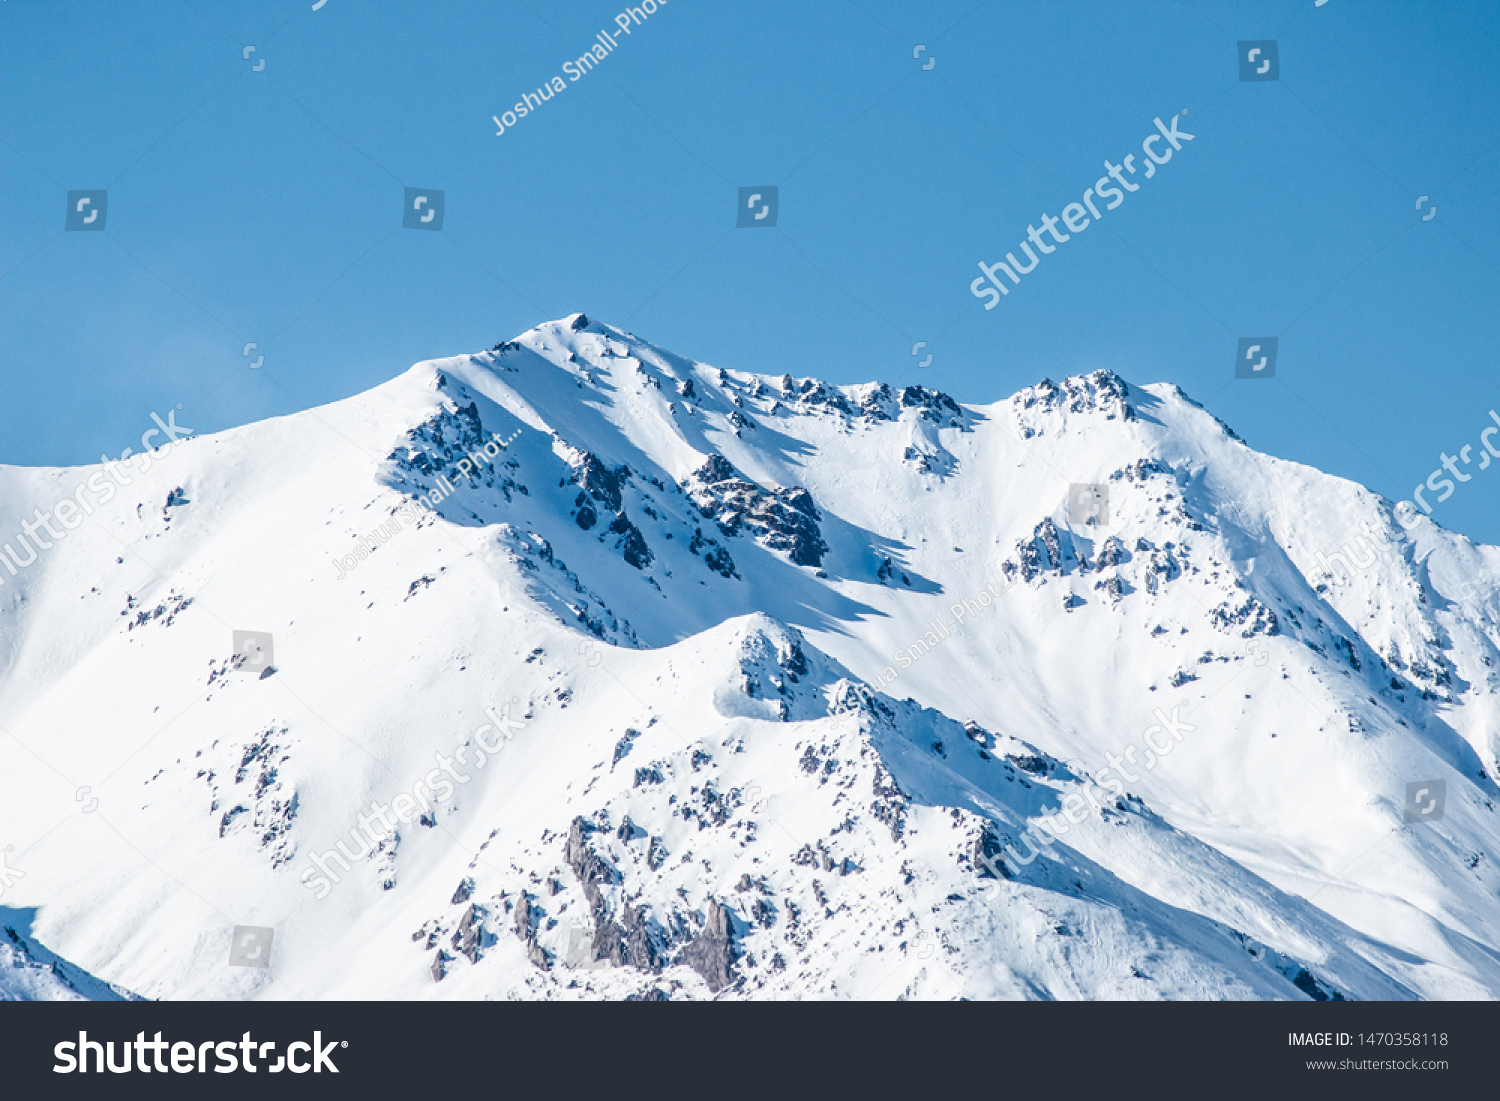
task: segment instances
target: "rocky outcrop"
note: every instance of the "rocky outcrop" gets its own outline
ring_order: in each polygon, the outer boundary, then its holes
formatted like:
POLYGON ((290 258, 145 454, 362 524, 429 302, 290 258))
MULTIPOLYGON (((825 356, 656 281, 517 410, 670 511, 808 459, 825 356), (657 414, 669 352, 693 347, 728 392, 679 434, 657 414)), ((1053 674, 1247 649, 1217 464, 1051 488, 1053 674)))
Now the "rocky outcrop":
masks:
POLYGON ((690 967, 702 977, 711 991, 717 993, 734 981, 733 964, 736 957, 732 920, 729 910, 714 900, 709 900, 707 918, 704 929, 679 953, 678 961, 690 967))
POLYGON ((1047 379, 1018 393, 1010 400, 1018 428, 1023 438, 1031 438, 1045 433, 1049 426, 1060 426, 1063 418, 1070 414, 1100 414, 1107 420, 1131 421, 1137 419, 1135 410, 1128 400, 1130 386, 1111 371, 1099 370, 1083 376, 1067 377, 1060 386, 1047 379))
POLYGON ((782 488, 769 490, 743 477, 727 459, 720 455, 713 455, 685 481, 683 489, 704 517, 715 521, 724 537, 731 538, 748 531, 763 546, 785 554, 797 565, 819 567, 828 549, 818 525, 821 516, 807 490, 782 488))

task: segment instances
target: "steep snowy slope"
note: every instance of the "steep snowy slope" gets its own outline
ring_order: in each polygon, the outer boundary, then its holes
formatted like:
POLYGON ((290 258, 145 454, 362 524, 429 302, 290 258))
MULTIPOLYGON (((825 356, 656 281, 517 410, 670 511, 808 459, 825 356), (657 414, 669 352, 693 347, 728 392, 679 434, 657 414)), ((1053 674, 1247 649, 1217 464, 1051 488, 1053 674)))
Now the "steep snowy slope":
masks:
POLYGON ((1384 500, 1350 483, 1256 453, 1173 386, 1133 387, 1107 372, 1035 386, 998 405, 971 408, 924 387, 844 386, 715 369, 575 314, 476 355, 428 362, 360 397, 93 469, 0 469, 0 535, 54 513, 63 536, 0 581, 0 845, 13 845, 3 904, 36 906, 35 938, 108 980, 151 997, 1489 997, 1500 993, 1500 824, 1496 804, 1500 556, 1419 518, 1407 532, 1384 500), (269 967, 230 965, 235 926, 269 930, 269 967), (1442 815, 1408 822, 1408 784, 1442 781, 1442 815), (234 633, 249 631, 271 655, 235 654, 234 633))
POLYGON ((100 981, 56 956, 27 937, 29 914, 0 907, 0 1001, 107 1001, 140 1000, 127 992, 100 981))

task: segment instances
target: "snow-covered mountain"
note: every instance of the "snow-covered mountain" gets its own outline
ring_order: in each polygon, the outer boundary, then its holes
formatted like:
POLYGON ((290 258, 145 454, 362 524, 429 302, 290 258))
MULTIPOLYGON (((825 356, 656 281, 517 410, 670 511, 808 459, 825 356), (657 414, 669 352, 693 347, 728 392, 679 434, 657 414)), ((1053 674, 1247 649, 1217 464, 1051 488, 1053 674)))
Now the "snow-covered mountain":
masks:
POLYGON ((1259 454, 1175 386, 1131 386, 1108 371, 1036 385, 994 406, 968 406, 925 387, 853 386, 721 370, 576 314, 479 354, 425 362, 365 395, 88 469, 0 469, 0 529, 16 560, 0 569, 0 848, 8 852, 2 904, 36 908, 31 937, 121 989, 154 998, 1484 998, 1500 995, 1499 555, 1420 518, 1407 531, 1383 499, 1350 482, 1259 454))

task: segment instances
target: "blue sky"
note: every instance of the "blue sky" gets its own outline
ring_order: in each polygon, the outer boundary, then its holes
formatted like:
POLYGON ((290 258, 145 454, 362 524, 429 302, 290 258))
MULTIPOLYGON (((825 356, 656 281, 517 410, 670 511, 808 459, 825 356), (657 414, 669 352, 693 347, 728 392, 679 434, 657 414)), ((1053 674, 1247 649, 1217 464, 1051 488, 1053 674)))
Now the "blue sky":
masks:
MULTIPOLYGON (((624 9, 620 3, 445 0, 190 0, 6 0, 0 25, 0 463, 68 465, 118 453, 169 409, 200 433, 324 403, 373 387, 419 360, 480 349, 579 309, 682 353, 733 369, 937 386, 968 402, 992 402, 1040 379, 1108 367, 1131 381, 1179 383, 1259 449, 1349 477, 1398 500, 1481 433, 1500 404, 1500 79, 1500 16, 1496 4, 1271 0, 1128 3, 715 3, 669 0, 577 82, 564 71, 624 9), (969 293, 978 261, 999 261, 1046 212, 1056 216, 1166 119, 1196 136, 1124 203, 1051 254, 991 311, 969 293), (63 232, 68 190, 108 189, 105 232, 63 232), (1278 337, 1275 379, 1234 379, 1238 338, 1278 337), (444 191, 442 232, 402 229, 404 187, 444 191), (777 226, 735 229, 739 187, 777 186, 777 226), (1241 82, 1237 42, 1275 40, 1279 80, 1241 82), (497 138, 492 118, 556 75, 567 87, 497 138)), ((1500 471, 1472 473, 1433 518, 1476 539, 1500 544, 1500 471)))

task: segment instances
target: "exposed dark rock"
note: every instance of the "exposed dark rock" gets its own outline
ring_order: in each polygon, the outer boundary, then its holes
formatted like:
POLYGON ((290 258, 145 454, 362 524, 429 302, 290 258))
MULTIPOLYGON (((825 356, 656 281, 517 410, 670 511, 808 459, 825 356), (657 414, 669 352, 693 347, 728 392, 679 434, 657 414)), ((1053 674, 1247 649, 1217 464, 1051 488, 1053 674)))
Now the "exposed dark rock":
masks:
POLYGON ((871 812, 874 818, 884 824, 890 831, 894 842, 901 842, 905 827, 907 810, 910 805, 910 798, 902 791, 892 775, 882 764, 876 768, 873 784, 874 800, 871 805, 871 812))
MULTIPOLYGON (((452 485, 484 486, 499 491, 508 503, 512 499, 512 490, 528 496, 530 491, 503 473, 507 465, 500 462, 503 452, 491 459, 482 451, 487 443, 494 444, 480 419, 477 402, 471 400, 465 405, 447 406, 408 433, 406 439, 386 457, 397 469, 395 484, 418 496, 426 496, 442 476, 452 485), (460 472, 458 463, 474 454, 486 461, 477 464, 471 459, 466 475, 460 472)), ((438 375, 440 388, 451 388, 445 376, 438 375)))
POLYGON ((743 477, 726 458, 718 454, 710 456, 687 480, 683 488, 705 518, 715 520, 722 534, 730 538, 747 529, 764 547, 786 553, 795 564, 818 567, 828 549, 817 526, 821 517, 809 493, 801 488, 768 490, 743 477))
POLYGON ((1115 576, 1096 582, 1095 590, 1102 590, 1112 604, 1118 604, 1125 594, 1125 583, 1120 577, 1115 576))
MULTIPOLYGON (((1280 627, 1276 614, 1253 595, 1247 595, 1244 601, 1236 607, 1227 602, 1222 603, 1210 612, 1210 622, 1216 628, 1227 633, 1239 628, 1240 637, 1249 638, 1259 635, 1274 636, 1280 634, 1280 627)), ((1358 670, 1358 662, 1355 658, 1349 663, 1358 670)))
POLYGON ((1171 475, 1170 468, 1158 460, 1150 458, 1144 458, 1113 472, 1108 479, 1112 482, 1122 480, 1132 483, 1144 484, 1152 475, 1171 475))
POLYGON ((1013 875, 1006 865, 1001 855, 1002 849, 1002 842, 989 824, 985 823, 975 841, 972 855, 973 863, 979 878, 997 878, 997 872, 999 877, 1010 879, 1013 875))
POLYGON ((632 786, 637 787, 644 785, 650 785, 659 784, 665 782, 665 776, 658 766, 653 765, 636 769, 632 786))
POLYGON ((595 828, 581 817, 574 817, 565 845, 565 861, 579 878, 582 889, 597 917, 606 911, 601 887, 614 885, 620 882, 619 873, 609 862, 594 852, 587 839, 595 828))
POLYGON ((1079 548, 1070 532, 1060 531, 1049 517, 1037 524, 1030 539, 1016 541, 1016 558, 1002 563, 1002 571, 1009 579, 1019 572, 1021 580, 1030 582, 1047 573, 1064 576, 1074 572, 1086 572, 1091 568, 1088 559, 1079 548))
POLYGON ((901 392, 900 401, 903 408, 918 410, 920 416, 924 419, 939 423, 946 418, 961 418, 963 414, 961 409, 951 397, 939 391, 914 385, 904 388, 901 392))
POLYGON ((573 474, 570 480, 611 513, 618 513, 622 506, 622 487, 632 473, 626 464, 613 468, 606 467, 592 452, 584 452, 573 461, 573 474))
POLYGON ((653 560, 653 556, 641 532, 622 511, 617 514, 607 531, 618 536, 614 545, 627 563, 643 571, 653 560))
POLYGON ((1131 555, 1117 535, 1107 537, 1101 547, 1096 560, 1096 565, 1102 569, 1116 566, 1130 561, 1131 555))
POLYGON ((480 957, 480 951, 485 941, 482 919, 483 914, 476 904, 471 904, 458 924, 452 939, 453 946, 459 954, 465 956, 473 963, 477 963, 480 957))
POLYGON ((1305 967, 1299 967, 1294 977, 1290 977, 1293 985, 1306 994, 1314 1001, 1346 1001, 1345 997, 1336 990, 1327 990, 1305 967))
POLYGON ((736 956, 730 910, 710 899, 705 927, 698 936, 681 950, 677 961, 690 967, 704 979, 710 990, 716 993, 734 981, 732 966, 736 956))
POLYGON ((1086 375, 1066 378, 1060 386, 1047 379, 1016 394, 1010 401, 1023 439, 1043 433, 1050 424, 1059 425, 1064 414, 1102 413, 1107 420, 1131 421, 1136 419, 1136 411, 1128 402, 1129 386, 1111 371, 1099 370, 1086 375))
POLYGON ((734 563, 727 550, 715 540, 704 536, 701 528, 696 528, 689 544, 689 551, 696 556, 707 547, 707 553, 703 554, 704 562, 710 569, 726 578, 739 578, 734 563))
POLYGON ((634 740, 640 736, 640 731, 628 727, 622 736, 615 745, 613 753, 612 768, 628 755, 634 740))
POLYGON ((616 966, 624 966, 657 973, 663 968, 663 955, 656 935, 651 930, 647 908, 632 906, 628 903, 623 907, 622 923, 604 922, 597 923, 592 946, 592 959, 605 960, 616 966))

